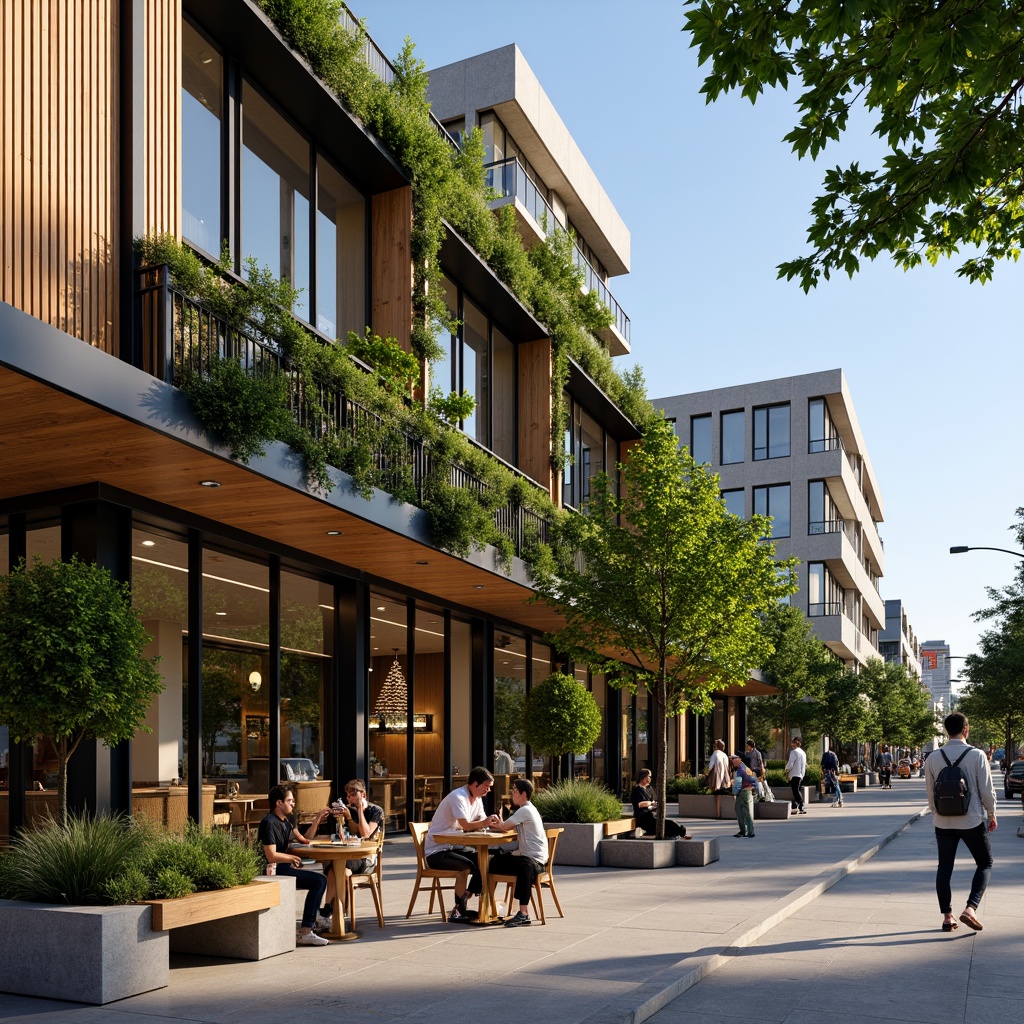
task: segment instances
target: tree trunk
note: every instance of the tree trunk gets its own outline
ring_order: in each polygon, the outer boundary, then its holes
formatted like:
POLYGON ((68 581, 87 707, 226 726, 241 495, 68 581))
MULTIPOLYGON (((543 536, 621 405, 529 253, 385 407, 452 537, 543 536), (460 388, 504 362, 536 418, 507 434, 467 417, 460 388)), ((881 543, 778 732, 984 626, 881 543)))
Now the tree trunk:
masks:
POLYGON ((66 738, 61 738, 56 745, 58 760, 57 785, 57 819, 62 829, 66 827, 67 821, 67 763, 69 755, 68 748, 68 742, 66 738))
POLYGON ((656 839, 660 840, 665 838, 666 791, 667 781, 667 739, 668 735, 667 704, 667 669, 664 661, 661 662, 658 681, 655 688, 654 713, 654 722, 649 722, 649 730, 652 735, 656 726, 660 738, 658 756, 658 764, 654 766, 657 780, 656 839))

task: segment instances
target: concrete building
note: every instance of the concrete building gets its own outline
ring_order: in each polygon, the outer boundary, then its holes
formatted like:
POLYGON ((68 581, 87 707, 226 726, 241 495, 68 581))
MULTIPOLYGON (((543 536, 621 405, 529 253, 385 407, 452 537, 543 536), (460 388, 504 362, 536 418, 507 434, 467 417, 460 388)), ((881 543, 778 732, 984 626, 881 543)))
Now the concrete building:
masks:
POLYGON ((885 604, 886 620, 885 627, 879 634, 879 652, 885 661, 904 665, 908 670, 921 679, 921 655, 919 642, 900 599, 886 599, 885 604))
POLYGON ((879 656, 879 635, 886 623, 885 605, 878 588, 884 569, 884 552, 877 525, 883 520, 882 501, 843 372, 839 369, 656 399, 695 458, 719 475, 723 499, 735 515, 765 514, 773 518, 772 539, 779 555, 799 558, 799 591, 790 599, 807 614, 816 634, 846 664, 858 667, 879 656))
POLYGON ((930 692, 933 709, 940 718, 949 713, 951 708, 950 700, 952 691, 951 682, 952 676, 950 646, 943 640, 924 641, 920 648, 922 672, 921 677, 923 686, 930 692))

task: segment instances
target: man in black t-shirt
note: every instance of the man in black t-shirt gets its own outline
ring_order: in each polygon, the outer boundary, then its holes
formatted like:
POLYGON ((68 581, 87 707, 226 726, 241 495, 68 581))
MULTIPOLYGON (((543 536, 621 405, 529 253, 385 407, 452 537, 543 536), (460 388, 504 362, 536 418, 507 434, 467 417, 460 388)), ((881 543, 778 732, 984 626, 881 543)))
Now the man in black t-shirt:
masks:
MULTIPOLYGON (((302 921, 296 941, 298 945, 318 946, 329 945, 328 940, 316 934, 313 929, 317 921, 318 912, 328 887, 328 880, 323 874, 302 869, 300 856, 289 851, 290 844, 308 844, 309 840, 293 825, 289 817, 294 811, 295 797, 292 788, 279 784, 269 791, 269 801, 272 811, 260 821, 258 835, 267 863, 275 865, 276 873, 295 878, 297 889, 306 891, 302 921)), ((318 813, 311 830, 317 828, 330 813, 325 809, 318 813)))

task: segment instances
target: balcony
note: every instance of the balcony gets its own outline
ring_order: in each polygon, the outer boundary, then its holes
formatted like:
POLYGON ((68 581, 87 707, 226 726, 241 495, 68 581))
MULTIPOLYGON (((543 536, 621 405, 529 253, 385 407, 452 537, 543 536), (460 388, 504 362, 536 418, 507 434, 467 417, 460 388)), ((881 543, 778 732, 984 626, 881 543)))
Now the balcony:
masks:
MULTIPOLYGON (((174 286, 167 266, 141 267, 135 283, 143 369, 167 383, 177 383, 196 373, 205 373, 218 359, 235 359, 254 375, 287 375, 289 411, 296 423, 314 432, 332 431, 355 438, 362 433, 380 438, 379 428, 385 421, 340 390, 318 395, 320 408, 327 412, 314 411, 307 394, 308 383, 292 365, 275 340, 266 336, 258 325, 250 323, 238 330, 174 286)), ((415 494, 414 504, 423 508, 425 485, 436 467, 427 442, 401 430, 399 446, 377 443, 372 456, 378 487, 390 493, 415 494)), ((550 523, 546 518, 516 503, 495 510, 494 521, 500 533, 512 540, 515 556, 521 556, 529 540, 548 541, 550 523)), ((458 464, 448 463, 444 469, 449 486, 482 494, 488 485, 458 464)), ((546 494, 533 480, 504 463, 508 469, 546 494)), ((322 345, 330 343, 310 332, 322 345)))
MULTIPOLYGON (((497 194, 499 204, 511 198, 517 202, 517 212, 528 214, 532 222, 529 227, 539 239, 559 228, 566 228, 536 185, 515 157, 485 165, 485 184, 497 194)), ((584 290, 597 292, 598 296, 613 314, 613 324, 602 335, 613 355, 627 354, 630 350, 630 320, 612 294, 605 283, 578 247, 574 245, 574 261, 584 275, 584 290)))

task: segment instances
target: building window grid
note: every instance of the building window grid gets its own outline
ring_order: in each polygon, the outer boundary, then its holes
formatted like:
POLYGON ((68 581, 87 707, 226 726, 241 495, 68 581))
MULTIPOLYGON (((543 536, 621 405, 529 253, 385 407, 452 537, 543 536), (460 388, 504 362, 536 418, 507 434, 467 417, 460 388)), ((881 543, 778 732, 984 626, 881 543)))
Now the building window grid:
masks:
POLYGON ((720 464, 724 465, 744 463, 745 459, 745 414, 743 410, 734 410, 720 413, 720 464))
POLYGON ((846 593, 844 589, 834 578, 824 562, 814 562, 807 565, 807 617, 819 617, 845 614, 846 593))
POLYGON ((704 414, 691 417, 690 424, 690 454, 696 463, 706 465, 711 465, 713 461, 712 414, 704 414))
POLYGON ((752 410, 753 424, 753 460, 758 461, 791 456, 790 434, 790 403, 781 403, 776 405, 756 407, 752 410))
POLYGON ((810 480, 808 484, 808 535, 817 535, 844 532, 847 526, 831 496, 826 480, 810 480))
POLYGON ((822 452, 843 449, 843 445, 831 417, 826 400, 822 397, 809 399, 808 410, 808 452, 812 454, 822 452))
POLYGON ((755 487, 752 489, 753 511, 755 515, 769 516, 773 519, 771 535, 771 539, 788 538, 791 534, 791 492, 790 483, 755 487))

